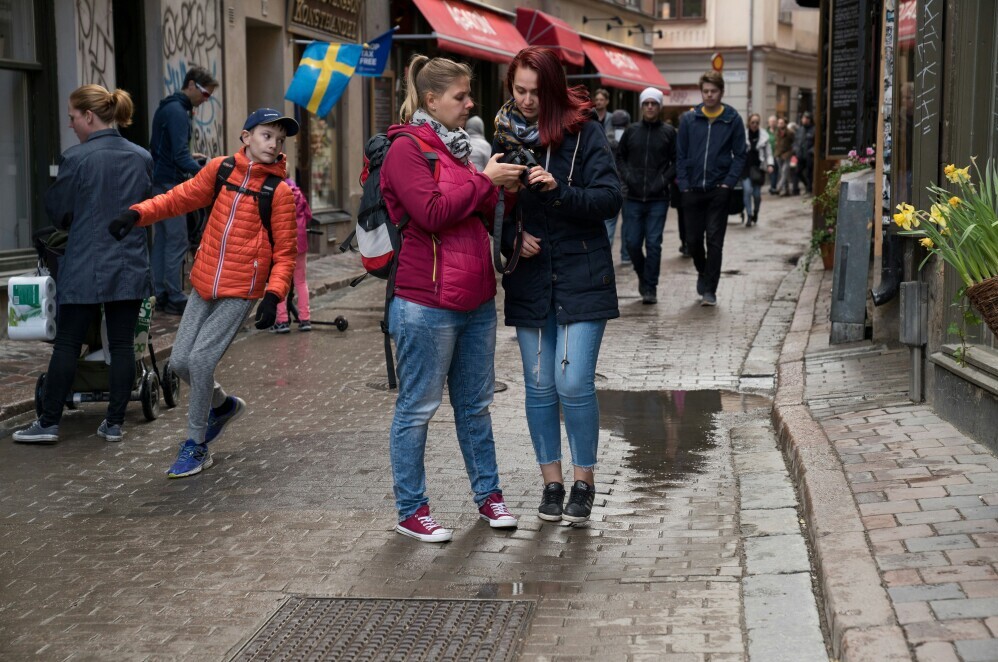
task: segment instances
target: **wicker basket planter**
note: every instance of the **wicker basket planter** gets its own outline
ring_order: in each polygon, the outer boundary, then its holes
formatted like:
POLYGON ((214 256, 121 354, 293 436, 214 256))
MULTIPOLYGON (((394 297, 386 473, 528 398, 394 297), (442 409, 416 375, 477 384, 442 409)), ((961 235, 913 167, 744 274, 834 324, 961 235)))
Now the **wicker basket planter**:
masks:
POLYGON ((994 277, 975 284, 966 289, 966 294, 976 310, 980 313, 982 318, 992 333, 998 336, 998 277, 994 277))

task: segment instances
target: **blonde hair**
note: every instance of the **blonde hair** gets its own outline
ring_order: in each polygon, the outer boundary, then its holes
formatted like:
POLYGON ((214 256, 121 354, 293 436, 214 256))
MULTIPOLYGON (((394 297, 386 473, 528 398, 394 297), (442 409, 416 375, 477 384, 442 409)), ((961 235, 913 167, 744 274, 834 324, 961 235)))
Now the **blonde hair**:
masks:
POLYGON ((132 117, 134 106, 130 95, 127 91, 120 89, 110 92, 102 86, 94 84, 88 84, 78 88, 70 94, 69 101, 72 107, 81 112, 90 111, 106 124, 127 127, 132 123, 132 117))
POLYGON ((445 58, 437 57, 431 59, 424 55, 416 54, 409 61, 406 83, 406 96, 401 106, 400 113, 400 123, 408 123, 417 109, 424 107, 426 95, 431 92, 439 95, 444 93, 455 81, 462 77, 472 78, 472 70, 468 65, 445 58))

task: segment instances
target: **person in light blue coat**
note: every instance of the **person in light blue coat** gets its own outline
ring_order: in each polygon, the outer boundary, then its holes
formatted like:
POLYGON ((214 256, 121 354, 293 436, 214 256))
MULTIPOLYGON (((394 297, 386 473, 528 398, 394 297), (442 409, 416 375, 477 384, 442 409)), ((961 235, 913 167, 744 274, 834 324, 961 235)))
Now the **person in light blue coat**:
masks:
POLYGON ((107 414, 96 433, 109 441, 121 441, 125 411, 135 377, 134 332, 143 299, 152 294, 146 233, 138 233, 119 242, 107 233, 108 221, 151 194, 153 161, 148 152, 123 138, 115 127, 130 125, 134 105, 128 93, 119 89, 111 92, 98 85, 85 85, 72 92, 69 101, 69 124, 82 143, 65 151, 56 180, 45 196, 45 207, 52 222, 68 232, 68 240, 57 273, 58 328, 45 382, 41 416, 27 429, 13 433, 14 440, 21 443, 52 443, 58 440, 58 429, 65 401, 71 390, 84 338, 104 310, 110 355, 110 399, 107 414))

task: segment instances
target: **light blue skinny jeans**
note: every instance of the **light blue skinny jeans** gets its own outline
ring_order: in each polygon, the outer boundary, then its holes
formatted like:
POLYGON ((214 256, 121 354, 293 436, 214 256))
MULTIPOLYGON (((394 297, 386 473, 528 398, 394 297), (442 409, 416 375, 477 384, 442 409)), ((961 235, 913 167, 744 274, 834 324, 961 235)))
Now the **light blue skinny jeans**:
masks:
POLYGON ((450 402, 454 410, 457 437, 477 506, 481 506, 489 495, 500 491, 490 407, 494 392, 494 363, 497 318, 494 299, 469 313, 424 306, 395 297, 390 305, 389 330, 397 351, 398 393, 390 437, 390 449, 396 505, 400 521, 412 515, 423 505, 428 503, 424 460, 429 422, 442 402, 445 380, 449 388, 450 402))
POLYGON ((560 414, 563 414, 573 464, 580 468, 593 468, 596 464, 599 428, 599 410, 595 386, 595 370, 606 320, 590 321, 558 325, 553 309, 542 328, 517 327, 517 338, 523 363, 526 392, 526 415, 537 462, 542 465, 561 461, 561 435, 560 414))

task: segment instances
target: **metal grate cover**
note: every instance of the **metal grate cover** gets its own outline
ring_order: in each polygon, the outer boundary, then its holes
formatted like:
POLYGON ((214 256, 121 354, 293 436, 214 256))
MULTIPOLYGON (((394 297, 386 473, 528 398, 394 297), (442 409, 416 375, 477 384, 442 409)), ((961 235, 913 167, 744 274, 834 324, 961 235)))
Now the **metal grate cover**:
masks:
POLYGON ((311 598, 295 597, 288 600, 233 659, 239 661, 262 660, 366 660, 430 661, 445 660, 505 661, 514 660, 533 612, 533 603, 528 601, 334 598, 311 598))

